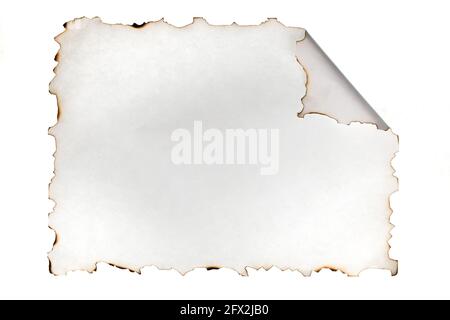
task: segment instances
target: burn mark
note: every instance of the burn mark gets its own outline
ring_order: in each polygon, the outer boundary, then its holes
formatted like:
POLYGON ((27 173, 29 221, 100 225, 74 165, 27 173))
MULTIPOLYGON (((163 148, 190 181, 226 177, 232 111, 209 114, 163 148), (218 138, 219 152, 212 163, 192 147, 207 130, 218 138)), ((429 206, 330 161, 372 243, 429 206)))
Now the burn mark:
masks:
POLYGON ((315 269, 314 271, 318 273, 322 270, 325 269, 332 270, 330 271, 334 272, 340 271, 346 274, 348 274, 348 273, 337 267, 326 265, 315 269))
POLYGON ((52 271, 52 263, 49 257, 47 257, 48 261, 48 267, 49 273, 55 276, 57 275, 52 271))
MULTIPOLYGON (((107 262, 107 264, 113 267, 123 270, 127 270, 131 273, 134 273, 141 274, 140 268, 139 270, 135 270, 131 269, 128 267, 121 265, 115 263, 107 262)), ((97 263, 95 269, 96 272, 97 267, 97 263)))
POLYGON ((206 269, 207 271, 218 270, 223 267, 217 266, 207 266, 206 269))
POLYGON ((56 232, 55 234, 55 238, 53 244, 54 247, 59 241, 59 236, 56 232))
MULTIPOLYGON (((302 63, 296 55, 296 60, 302 69, 305 75, 305 83, 304 81, 305 89, 305 93, 301 98, 300 100, 302 105, 302 109, 301 111, 297 113, 297 115, 299 118, 303 118, 302 113, 304 110, 304 100, 306 97, 307 96, 310 79, 308 72, 306 68, 302 63)), ((306 37, 306 32, 305 34, 305 38, 304 38, 301 40, 297 41, 297 43, 305 39, 306 37)))
POLYGON ((137 29, 144 27, 146 25, 147 25, 148 22, 144 22, 140 24, 134 23, 130 26, 137 29))

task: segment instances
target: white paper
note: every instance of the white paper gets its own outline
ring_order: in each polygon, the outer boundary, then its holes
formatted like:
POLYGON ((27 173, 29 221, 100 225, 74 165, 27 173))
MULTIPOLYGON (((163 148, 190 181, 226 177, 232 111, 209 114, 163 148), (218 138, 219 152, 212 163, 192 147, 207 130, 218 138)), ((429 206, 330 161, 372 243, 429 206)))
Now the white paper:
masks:
POLYGON ((61 44, 51 92, 58 97, 59 121, 49 132, 56 138, 55 176, 50 185, 50 198, 56 202, 48 223, 58 236, 50 254, 51 272, 58 275, 75 270, 95 271, 97 262, 105 262, 139 272, 143 266, 154 265, 161 269, 176 269, 183 274, 197 267, 227 267, 245 275, 247 267, 291 269, 308 275, 325 267, 355 275, 368 268, 385 268, 396 274, 397 262, 389 258, 390 216, 389 196, 398 189, 391 162, 398 148, 397 137, 345 79, 302 28, 286 27, 273 18, 257 26, 212 26, 201 18, 180 29, 162 21, 149 23, 140 28, 102 23, 99 18, 69 21, 65 31, 55 39, 61 44))

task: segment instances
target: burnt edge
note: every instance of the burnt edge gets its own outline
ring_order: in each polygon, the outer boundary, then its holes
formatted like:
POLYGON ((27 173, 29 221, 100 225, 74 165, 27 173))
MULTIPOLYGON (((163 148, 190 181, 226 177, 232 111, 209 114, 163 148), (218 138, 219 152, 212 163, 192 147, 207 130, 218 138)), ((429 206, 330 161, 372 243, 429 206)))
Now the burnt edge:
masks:
MULTIPOLYGON (((318 273, 325 269, 331 270, 333 272, 339 272, 350 277, 357 277, 363 272, 369 269, 373 269, 386 270, 391 272, 391 276, 396 276, 398 273, 398 260, 392 259, 389 254, 391 247, 389 242, 392 236, 390 231, 389 236, 387 240, 388 250, 387 254, 389 259, 396 263, 396 268, 392 270, 381 268, 368 267, 361 270, 355 274, 350 273, 343 268, 331 265, 325 265, 314 269, 308 272, 303 272, 298 269, 286 267, 281 267, 273 265, 246 266, 240 271, 230 267, 213 265, 197 266, 193 267, 186 271, 182 272, 173 267, 167 268, 161 268, 153 264, 143 266, 137 269, 132 269, 131 267, 108 261, 96 261, 93 265, 93 269, 87 269, 71 270, 64 273, 66 276, 69 272, 80 271, 84 271, 92 274, 97 271, 99 263, 105 263, 112 267, 141 275, 143 267, 153 266, 162 271, 174 270, 183 276, 196 269, 204 268, 208 271, 214 270, 227 269, 233 270, 242 276, 248 276, 248 269, 258 270, 263 269, 267 271, 274 268, 283 271, 297 271, 305 277, 311 276, 313 272, 318 273)), ((247 25, 240 25, 235 22, 228 24, 210 24, 207 20, 202 17, 193 17, 193 21, 183 26, 175 26, 166 22, 163 17, 159 20, 145 22, 138 24, 105 23, 97 16, 90 18, 83 16, 64 23, 63 26, 65 30, 53 38, 60 47, 54 58, 57 63, 53 70, 54 76, 51 81, 55 79, 57 75, 57 67, 60 62, 61 42, 58 41, 58 37, 68 31, 68 24, 77 20, 88 19, 99 19, 102 24, 129 27, 137 30, 144 29, 150 25, 155 23, 162 22, 176 28, 185 28, 194 24, 196 20, 201 20, 210 26, 215 26, 224 27, 236 25, 243 27, 253 27, 262 25, 270 21, 275 21, 287 28, 291 27, 283 24, 276 18, 268 18, 259 24, 247 25)), ((309 75, 305 66, 296 55, 295 59, 302 69, 305 75, 305 93, 300 99, 303 108, 296 114, 298 118, 303 119, 308 115, 312 115, 316 114, 333 119, 337 125, 344 125, 349 126, 354 123, 373 125, 379 130, 376 123, 357 121, 352 121, 348 123, 343 123, 336 119, 324 113, 316 112, 310 112, 302 114, 304 106, 303 100, 307 95, 309 83, 309 75)), ((53 91, 49 87, 49 93, 55 96, 57 101, 57 119, 55 123, 48 128, 48 134, 54 138, 55 144, 55 150, 52 155, 54 159, 53 162, 53 175, 48 184, 48 199, 54 202, 53 210, 47 216, 54 214, 57 203, 50 195, 50 187, 56 175, 56 154, 58 149, 56 137, 49 131, 53 128, 56 127, 60 119, 62 112, 62 103, 57 92, 53 91)), ((389 210, 388 217, 389 222, 392 227, 391 231, 395 226, 390 222, 390 218, 393 213, 390 200, 391 196, 399 190, 398 185, 398 177, 395 175, 396 171, 392 163, 395 158, 398 151, 396 151, 389 162, 393 172, 392 176, 397 180, 397 188, 388 197, 388 206, 389 210)), ((47 254, 49 273, 55 276, 63 275, 54 273, 52 267, 52 263, 48 253, 52 252, 59 241, 60 237, 56 229, 49 225, 48 228, 54 232, 55 236, 51 249, 47 254)), ((399 136, 393 132, 391 128, 382 131, 390 131, 397 139, 397 146, 399 143, 399 136)), ((299 27, 293 27, 304 30, 304 37, 295 43, 299 43, 307 37, 307 31, 299 27)))

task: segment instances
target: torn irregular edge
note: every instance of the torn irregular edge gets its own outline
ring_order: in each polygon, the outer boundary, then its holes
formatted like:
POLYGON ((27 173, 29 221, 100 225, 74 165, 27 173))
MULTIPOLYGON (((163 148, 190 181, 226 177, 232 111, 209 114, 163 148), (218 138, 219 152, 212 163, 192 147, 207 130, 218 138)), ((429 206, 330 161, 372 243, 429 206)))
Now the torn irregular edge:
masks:
MULTIPOLYGON (((314 41, 305 29, 305 36, 295 42, 298 44, 308 38, 328 61, 338 74, 358 95, 368 107, 378 121, 366 121, 358 120, 344 121, 336 116, 332 116, 324 112, 315 111, 312 107, 310 111, 306 110, 305 99, 307 98, 310 85, 310 75, 306 66, 296 54, 295 59, 302 69, 305 75, 305 94, 300 98, 301 104, 301 110, 297 113, 297 117, 302 119, 306 116, 315 114, 327 117, 333 119, 338 125, 350 125, 357 123, 374 126, 379 130, 388 131, 396 137, 399 143, 399 136, 393 132, 376 112, 367 103, 364 99, 314 41)), ((211 266, 207 265, 194 267, 186 272, 181 272, 174 267, 168 268, 161 268, 155 265, 146 265, 136 269, 109 261, 96 261, 93 268, 84 270, 85 271, 92 274, 96 271, 99 263, 105 263, 113 267, 120 269, 127 270, 133 273, 141 274, 142 268, 153 266, 160 270, 174 270, 183 276, 196 269, 205 269, 208 271, 218 270, 224 268, 230 269, 236 272, 242 276, 248 276, 248 269, 258 270, 263 269, 267 271, 273 268, 279 269, 281 271, 297 271, 304 276, 311 276, 312 272, 319 273, 321 270, 326 269, 336 272, 338 271, 350 277, 357 277, 364 271, 374 267, 368 267, 355 274, 350 274, 343 267, 329 265, 325 265, 308 272, 303 272, 299 269, 287 268, 283 268, 273 265, 246 266, 241 272, 232 268, 220 266, 211 266)), ((56 175, 56 154, 58 149, 56 137, 51 133, 51 129, 55 127, 58 123, 62 113, 62 104, 57 92, 49 89, 49 93, 55 96, 57 101, 57 119, 54 125, 48 128, 48 134, 54 138, 55 142, 55 150, 53 154, 53 175, 48 185, 48 199, 54 202, 53 210, 48 213, 49 218, 54 212, 58 202, 50 197, 50 187, 56 175)), ((235 22, 229 25, 215 25, 211 24, 205 19, 201 17, 194 17, 192 22, 182 26, 176 26, 169 23, 162 18, 159 20, 146 22, 139 24, 134 23, 130 25, 118 23, 113 24, 109 23, 104 23, 108 25, 116 25, 138 29, 142 29, 156 23, 165 23, 175 28, 184 28, 194 24, 197 21, 201 21, 211 26, 222 26, 220 27, 232 26, 253 27, 258 25, 239 25, 235 22)), ((78 20, 91 19, 85 16, 74 19, 63 24, 65 30, 53 38, 60 47, 54 58, 57 63, 53 70, 54 76, 52 80, 57 76, 61 44, 58 37, 68 31, 68 25, 78 20)), ((396 179, 397 188, 387 197, 388 207, 388 218, 391 230, 395 227, 390 221, 393 211, 391 204, 391 196, 398 191, 398 180, 393 162, 398 152, 398 149, 393 155, 390 161, 390 165, 392 169, 392 176, 396 179)), ((54 248, 60 239, 57 230, 48 224, 48 228, 53 231, 55 235, 51 250, 47 254, 49 272, 55 276, 59 275, 52 271, 52 264, 49 254, 54 248)), ((390 270, 392 276, 398 275, 398 260, 390 258, 390 240, 392 236, 390 231, 387 240, 388 250, 387 254, 389 259, 393 261, 396 265, 395 269, 390 270)), ((288 27, 274 18, 269 18, 259 24, 262 25, 271 21, 275 21, 284 27, 288 27)), ((104 24, 100 17, 94 17, 93 19, 97 19, 104 24)))

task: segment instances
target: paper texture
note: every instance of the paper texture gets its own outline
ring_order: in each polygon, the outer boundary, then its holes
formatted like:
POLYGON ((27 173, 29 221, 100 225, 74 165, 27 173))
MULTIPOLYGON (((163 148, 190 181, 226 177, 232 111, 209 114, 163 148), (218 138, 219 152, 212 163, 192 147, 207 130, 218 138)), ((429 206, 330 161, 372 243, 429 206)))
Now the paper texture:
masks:
POLYGON ((65 32, 55 38, 60 45, 55 75, 49 90, 58 97, 58 123, 49 130, 56 140, 55 175, 50 186, 50 198, 55 201, 55 207, 49 218, 49 226, 56 232, 56 241, 49 255, 51 272, 58 275, 77 270, 94 271, 98 262, 105 262, 139 272, 143 267, 152 265, 185 273, 197 267, 211 268, 226 267, 246 275, 246 268, 272 268, 297 270, 306 276, 325 267, 355 275, 368 268, 385 268, 396 274, 397 262, 389 258, 390 216, 389 196, 398 189, 391 162, 398 148, 398 138, 342 75, 303 29, 286 27, 273 18, 257 26, 213 26, 199 18, 181 29, 161 21, 149 23, 139 27, 103 24, 100 19, 81 18, 67 23, 65 32))

